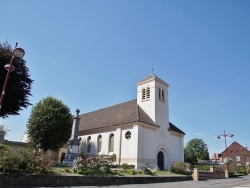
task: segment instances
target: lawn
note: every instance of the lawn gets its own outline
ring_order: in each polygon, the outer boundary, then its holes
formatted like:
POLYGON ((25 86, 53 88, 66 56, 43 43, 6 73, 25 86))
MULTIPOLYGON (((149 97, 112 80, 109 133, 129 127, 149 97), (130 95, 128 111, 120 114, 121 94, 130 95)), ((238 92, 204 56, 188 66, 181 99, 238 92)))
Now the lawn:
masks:
MULTIPOLYGON (((133 175, 124 171, 122 171, 116 172, 114 170, 112 174, 107 174, 107 176, 150 176, 148 177, 153 176, 182 176, 184 175, 180 174, 173 173, 169 171, 155 171, 155 173, 151 175, 149 174, 144 174, 144 173, 140 171, 137 173, 133 175)), ((72 172, 72 169, 68 167, 55 167, 52 169, 54 173, 58 175, 73 176, 81 176, 81 174, 79 174, 72 172)))

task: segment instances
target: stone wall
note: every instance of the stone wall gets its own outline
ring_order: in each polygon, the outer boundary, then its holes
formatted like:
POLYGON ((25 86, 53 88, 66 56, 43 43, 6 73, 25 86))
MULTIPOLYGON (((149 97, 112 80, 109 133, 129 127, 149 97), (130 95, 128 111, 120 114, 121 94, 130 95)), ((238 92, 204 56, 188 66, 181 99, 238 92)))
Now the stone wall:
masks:
POLYGON ((183 181, 192 180, 192 176, 180 176, 158 177, 150 177, 146 176, 142 177, 135 176, 131 177, 103 177, 73 176, 63 176, 29 175, 22 175, 16 176, 5 174, 0 174, 0 187, 12 187, 16 186, 21 187, 53 187, 64 186, 62 187, 69 186, 95 186, 112 185, 135 184, 140 184, 155 183, 166 182, 183 181))

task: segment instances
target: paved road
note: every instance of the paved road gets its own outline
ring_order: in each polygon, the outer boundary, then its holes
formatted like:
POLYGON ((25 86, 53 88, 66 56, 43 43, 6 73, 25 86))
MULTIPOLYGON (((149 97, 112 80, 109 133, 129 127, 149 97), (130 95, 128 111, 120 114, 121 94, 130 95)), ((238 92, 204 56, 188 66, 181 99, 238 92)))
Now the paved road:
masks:
MULTIPOLYGON (((107 186, 103 186, 101 187, 114 188, 250 188, 250 176, 244 176, 240 177, 227 179, 217 179, 202 181, 191 181, 171 182, 163 183, 147 184, 133 184, 127 185, 107 186)), ((74 186, 70 188, 85 188, 87 187, 92 188, 96 188, 99 186, 74 186)))

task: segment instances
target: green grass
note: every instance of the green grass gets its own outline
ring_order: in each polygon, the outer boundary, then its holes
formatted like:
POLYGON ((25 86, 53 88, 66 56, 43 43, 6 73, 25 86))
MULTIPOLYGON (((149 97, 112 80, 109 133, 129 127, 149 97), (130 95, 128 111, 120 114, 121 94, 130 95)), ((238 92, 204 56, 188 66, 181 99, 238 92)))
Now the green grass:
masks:
MULTIPOLYGON (((147 176, 151 177, 154 176, 182 176, 184 175, 173 173, 172 173, 169 171, 156 171, 155 173, 151 175, 142 173, 137 173, 133 175, 130 174, 126 172, 118 172, 116 173, 114 172, 113 176, 142 176, 140 177, 147 176)), ((54 173, 58 175, 63 175, 67 176, 68 175, 72 175, 72 176, 76 175, 78 175, 76 176, 81 175, 73 172, 72 172, 71 168, 67 167, 54 167, 53 170, 54 173)), ((110 174, 106 174, 109 176, 110 176, 110 174)))

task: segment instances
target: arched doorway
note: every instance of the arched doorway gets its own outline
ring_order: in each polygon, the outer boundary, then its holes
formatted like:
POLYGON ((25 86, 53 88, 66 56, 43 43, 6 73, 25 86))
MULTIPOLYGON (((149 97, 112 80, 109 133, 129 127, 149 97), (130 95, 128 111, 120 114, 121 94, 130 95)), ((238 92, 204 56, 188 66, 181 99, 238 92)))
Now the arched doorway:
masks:
POLYGON ((159 151, 157 155, 157 163, 159 170, 164 170, 164 155, 162 151, 159 151))

